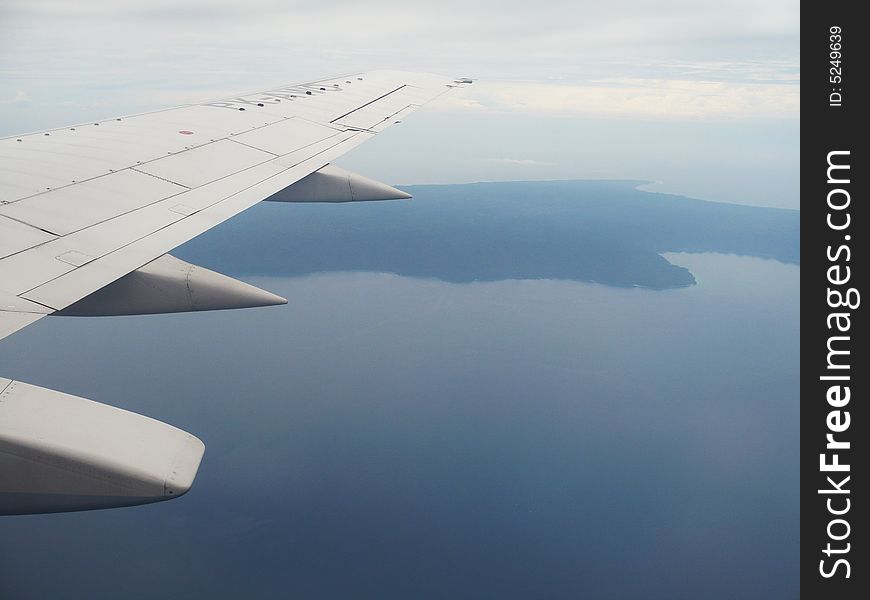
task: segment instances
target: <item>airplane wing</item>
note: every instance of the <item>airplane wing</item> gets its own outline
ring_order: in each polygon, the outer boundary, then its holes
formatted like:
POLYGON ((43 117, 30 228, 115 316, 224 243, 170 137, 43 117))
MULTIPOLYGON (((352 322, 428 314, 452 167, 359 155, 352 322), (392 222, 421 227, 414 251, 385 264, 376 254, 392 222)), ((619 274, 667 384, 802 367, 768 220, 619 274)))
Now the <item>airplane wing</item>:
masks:
MULTIPOLYGON (((335 166, 332 161, 434 98, 471 80, 416 73, 380 71, 341 76, 230 98, 0 139, 0 340, 47 315, 106 315, 159 313, 285 304, 284 298, 172 257, 170 250, 263 200, 337 202, 407 198, 405 193, 335 166)), ((204 446, 193 436, 157 421, 76 397, 0 378, 0 514, 78 510, 152 502, 182 495, 192 484, 204 446)))

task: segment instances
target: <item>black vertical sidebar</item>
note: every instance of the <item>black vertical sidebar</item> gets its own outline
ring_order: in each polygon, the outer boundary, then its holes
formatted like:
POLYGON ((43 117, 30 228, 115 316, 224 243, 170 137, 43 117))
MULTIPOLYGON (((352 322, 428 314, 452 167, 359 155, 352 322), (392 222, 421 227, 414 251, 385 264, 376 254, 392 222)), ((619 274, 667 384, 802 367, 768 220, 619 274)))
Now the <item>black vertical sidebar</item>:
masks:
POLYGON ((870 291, 864 287, 870 265, 865 237, 870 235, 870 212, 867 208, 867 180, 870 176, 864 138, 868 127, 860 125, 869 107, 866 91, 868 23, 858 15, 860 3, 818 2, 803 3, 801 19, 801 264, 801 594, 804 599, 844 600, 870 597, 870 532, 867 528, 870 494, 857 491, 870 489, 870 476, 865 457, 870 438, 870 412, 864 406, 870 399, 870 371, 868 333, 865 302, 870 304, 870 291))

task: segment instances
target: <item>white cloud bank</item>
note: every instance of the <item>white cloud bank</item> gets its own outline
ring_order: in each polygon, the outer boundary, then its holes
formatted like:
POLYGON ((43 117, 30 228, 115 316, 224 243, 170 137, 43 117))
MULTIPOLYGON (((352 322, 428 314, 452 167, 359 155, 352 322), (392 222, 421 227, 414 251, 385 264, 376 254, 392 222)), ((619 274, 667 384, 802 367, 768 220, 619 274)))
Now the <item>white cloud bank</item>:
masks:
POLYGON ((584 117, 701 120, 766 119, 798 119, 800 106, 799 87, 791 84, 749 83, 693 80, 635 79, 614 80, 584 84, 560 84, 505 82, 477 82, 461 94, 448 95, 439 105, 440 110, 451 110, 537 113, 570 117, 584 117))
POLYGON ((502 158, 488 158, 487 162, 513 166, 558 166, 556 162, 543 161, 532 159, 502 158))
POLYGON ((0 105, 21 105, 26 104, 30 102, 30 98, 26 92, 22 90, 16 90, 12 96, 8 97, 0 97, 0 105))
POLYGON ((563 115, 688 119, 797 118, 799 107, 799 3, 795 0, 731 0, 724 2, 617 0, 539 0, 443 0, 436 4, 395 0, 302 2, 291 0, 148 0, 139 3, 110 0, 1 0, 0 17, 5 32, 0 41, 0 99, 27 88, 35 104, 47 105, 63 95, 67 102, 127 106, 128 111, 161 106, 170 97, 187 101, 339 73, 378 68, 405 68, 481 78, 463 98, 449 100, 449 109, 535 112, 563 115))

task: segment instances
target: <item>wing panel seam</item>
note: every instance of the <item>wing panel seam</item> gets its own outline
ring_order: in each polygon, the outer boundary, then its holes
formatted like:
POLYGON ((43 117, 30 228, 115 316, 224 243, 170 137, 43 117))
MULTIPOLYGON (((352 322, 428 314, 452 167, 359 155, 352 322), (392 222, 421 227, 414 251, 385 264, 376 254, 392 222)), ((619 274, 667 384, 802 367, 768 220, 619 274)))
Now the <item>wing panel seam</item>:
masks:
MULTIPOLYGON (((100 256, 82 266, 89 265, 128 247, 179 223, 190 217, 214 207, 252 188, 278 176, 306 161, 310 160, 342 143, 347 142, 355 136, 351 136, 300 161, 291 165, 272 175, 249 185, 204 207, 189 215, 160 227, 144 235, 129 241, 111 251, 100 256)), ((46 280, 18 294, 19 297, 30 300, 27 295, 41 287, 77 271, 81 267, 77 267, 71 270, 46 280)), ((139 265, 130 271, 131 272, 143 265, 139 265)), ((51 310, 57 310, 53 306, 51 310)))
POLYGON ((336 118, 331 120, 330 123, 335 123, 354 113, 406 87, 408 87, 406 83, 366 103, 357 107, 350 111, 336 118))

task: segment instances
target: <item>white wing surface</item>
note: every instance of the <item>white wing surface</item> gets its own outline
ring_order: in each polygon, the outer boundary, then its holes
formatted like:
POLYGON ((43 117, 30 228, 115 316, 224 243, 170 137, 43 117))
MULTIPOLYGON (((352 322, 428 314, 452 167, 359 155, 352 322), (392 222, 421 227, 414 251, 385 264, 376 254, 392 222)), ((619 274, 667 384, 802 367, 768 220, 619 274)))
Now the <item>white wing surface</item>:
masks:
POLYGON ((0 314, 0 338, 44 315, 61 310, 214 226, 318 170, 410 112, 462 82, 434 75, 394 72, 372 72, 311 82, 244 96, 20 136, 0 139, 0 314))
MULTIPOLYGON (((51 313, 75 315, 134 314, 281 304, 284 299, 166 255, 174 248, 264 199, 287 202, 372 200, 408 197, 403 192, 340 169, 330 162, 430 100, 469 81, 427 74, 379 71, 325 79, 242 96, 0 139, 0 339, 51 313)), ((10 512, 75 509, 111 506, 113 501, 81 501, 94 486, 77 480, 71 489, 63 489, 64 477, 57 477, 57 490, 39 474, 39 485, 32 486, 33 473, 12 477, 6 456, 24 457, 13 469, 33 460, 36 445, 27 446, 34 419, 24 419, 28 397, 50 420, 54 406, 69 406, 68 396, 0 378, 0 387, 14 395, 18 412, 8 411, 0 429, 0 510, 10 512)), ((100 411, 78 398, 83 421, 92 413, 112 426, 150 431, 148 423, 131 421, 130 413, 100 411)), ((86 462, 95 449, 87 446, 93 435, 56 445, 86 462)), ((65 408, 64 417, 72 426, 76 415, 65 408)), ((185 464, 199 464, 199 457, 186 457, 185 464)), ((124 468, 138 469, 134 456, 124 468)))

